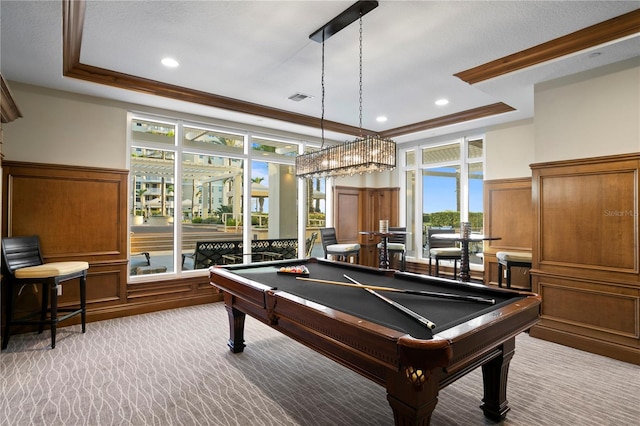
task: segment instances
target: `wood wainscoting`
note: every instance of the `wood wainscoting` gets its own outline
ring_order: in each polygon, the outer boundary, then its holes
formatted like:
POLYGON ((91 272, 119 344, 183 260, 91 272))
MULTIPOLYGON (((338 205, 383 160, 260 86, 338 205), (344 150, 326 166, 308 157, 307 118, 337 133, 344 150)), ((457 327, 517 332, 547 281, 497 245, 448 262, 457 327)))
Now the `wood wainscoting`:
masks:
POLYGON ((339 243, 360 243, 361 247, 360 256, 360 264, 378 268, 379 262, 377 245, 381 238, 371 235, 360 235, 359 231, 375 231, 379 229, 379 220, 389 220, 389 226, 398 226, 399 220, 398 214, 399 198, 399 188, 367 188, 336 186, 334 190, 334 222, 339 243))
POLYGON ((640 153, 632 154, 536 164, 532 165, 533 175, 532 193, 535 218, 532 271, 533 290, 542 295, 541 322, 532 328, 530 335, 640 365, 640 239, 638 214, 640 210, 640 153))
MULTIPOLYGON (((40 235, 45 262, 75 260, 87 261, 90 265, 87 281, 87 295, 88 321, 100 320, 221 300, 221 296, 209 284, 208 276, 193 277, 133 284, 127 283, 128 255, 128 226, 127 221, 128 171, 71 166, 4 161, 2 165, 3 174, 2 203, 3 209, 2 236, 40 235)), ((70 304, 79 299, 75 286, 68 286, 59 300, 60 305, 70 304)), ((26 287, 17 303, 32 309, 37 303, 37 298, 26 287)))
MULTIPOLYGON (((533 236, 532 183, 531 178, 519 178, 515 179, 489 180, 484 182, 484 231, 486 235, 501 237, 500 240, 487 241, 484 245, 484 284, 498 284, 498 264, 496 256, 497 251, 515 251, 532 253, 533 236)), ((529 288, 529 271, 525 268, 514 267, 512 275, 512 286, 529 288)))

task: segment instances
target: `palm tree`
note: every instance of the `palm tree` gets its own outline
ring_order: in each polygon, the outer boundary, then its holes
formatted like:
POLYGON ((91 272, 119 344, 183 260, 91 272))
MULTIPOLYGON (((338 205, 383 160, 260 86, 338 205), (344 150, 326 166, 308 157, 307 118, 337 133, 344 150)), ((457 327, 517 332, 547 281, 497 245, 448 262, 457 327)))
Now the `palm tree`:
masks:
POLYGON ((147 191, 147 189, 146 188, 142 188, 136 191, 136 195, 140 200, 141 211, 143 212, 143 216, 144 216, 145 208, 145 199, 144 195, 147 191))

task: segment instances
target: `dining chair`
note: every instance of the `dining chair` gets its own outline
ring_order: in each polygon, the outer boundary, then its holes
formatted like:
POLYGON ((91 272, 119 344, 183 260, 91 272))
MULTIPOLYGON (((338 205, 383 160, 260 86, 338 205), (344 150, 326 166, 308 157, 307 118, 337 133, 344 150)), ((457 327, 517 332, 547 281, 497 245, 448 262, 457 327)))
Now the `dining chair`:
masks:
POLYGON ((462 251, 460 247, 458 247, 455 241, 437 239, 432 237, 433 234, 455 233, 454 228, 430 228, 426 231, 428 232, 429 256, 429 275, 432 275, 432 259, 435 259, 435 276, 439 276, 439 262, 442 260, 453 260, 453 277, 457 277, 457 262, 461 260, 462 255, 462 251))
POLYGON ((39 236, 29 236, 27 237, 8 237, 2 239, 2 272, 7 283, 6 319, 2 342, 2 349, 6 349, 9 341, 11 327, 15 325, 38 325, 38 332, 42 333, 45 325, 49 325, 51 332, 51 349, 55 348, 56 338, 56 328, 58 323, 77 315, 81 315, 82 333, 86 332, 86 280, 89 263, 82 261, 71 261, 44 263, 40 246, 39 236), (19 294, 25 286, 29 284, 42 287, 42 298, 40 310, 14 319, 14 294, 19 294), (80 307, 58 308, 58 295, 62 282, 79 279, 80 307), (66 315, 58 316, 63 311, 66 315))
MULTIPOLYGON (((390 258, 395 255, 399 255, 399 271, 405 271, 406 267, 406 227, 389 227, 388 229, 390 236, 388 237, 387 248, 390 258)), ((377 247, 379 250, 382 249, 382 243, 378 243, 377 247)))
POLYGON ((334 227, 320 228, 321 239, 325 258, 328 258, 329 255, 333 256, 338 260, 348 262, 351 256, 355 256, 355 263, 359 263, 360 244, 356 243, 346 243, 340 244, 337 240, 336 232, 334 227))

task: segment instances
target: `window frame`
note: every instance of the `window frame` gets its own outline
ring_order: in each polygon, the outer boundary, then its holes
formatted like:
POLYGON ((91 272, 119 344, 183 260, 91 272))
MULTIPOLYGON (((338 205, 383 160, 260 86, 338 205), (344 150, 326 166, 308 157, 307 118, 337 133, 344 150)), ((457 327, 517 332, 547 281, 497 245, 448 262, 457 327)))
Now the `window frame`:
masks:
MULTIPOLYGON (((137 147, 144 149, 155 149, 174 152, 174 200, 182 200, 183 160, 184 154, 224 157, 244 161, 243 182, 252 182, 252 161, 284 165, 295 168, 295 155, 303 152, 307 149, 318 149, 321 144, 310 138, 294 135, 281 135, 260 131, 237 128, 194 120, 176 118, 133 111, 127 111, 127 131, 126 168, 131 171, 132 148, 137 147), (240 136, 244 141, 242 152, 231 152, 227 149, 216 150, 215 146, 210 149, 182 144, 184 128, 189 127, 240 136), (174 140, 172 144, 141 141, 134 138, 132 125, 136 120, 160 123, 175 126, 174 140), (266 158, 259 157, 260 151, 253 149, 253 138, 280 143, 295 145, 294 154, 286 156, 277 154, 266 158)), ((127 268, 128 284, 175 279, 184 276, 202 275, 207 273, 207 269, 189 270, 182 271, 181 264, 182 226, 173 226, 173 271, 169 272, 144 275, 130 275, 130 268, 127 268)), ((298 224, 297 230, 299 253, 304 254, 307 216, 306 202, 297 202, 298 224)), ((251 247, 251 210, 250 204, 243 208, 243 218, 242 239, 245 247, 251 247)), ((132 186, 132 179, 128 179, 128 212, 135 208, 135 197, 132 186)), ((306 185, 301 184, 302 180, 296 177, 297 193, 297 200, 306 200, 306 185)), ((243 199, 251 200, 251 185, 244 184, 243 189, 243 199)), ((182 224, 182 213, 174 211, 174 224, 182 224)), ((131 238, 127 238, 127 259, 131 261, 131 238)), ((127 230, 131 231, 132 222, 131 215, 127 214, 127 230)), ((327 200, 327 210, 329 205, 327 200)))
MULTIPOLYGON (((408 242, 407 258, 417 262, 428 262, 428 256, 423 255, 425 233, 423 229, 423 171, 431 168, 450 166, 458 166, 460 171, 460 221, 468 221, 469 213, 469 165, 481 163, 484 183, 486 163, 485 159, 486 153, 486 139, 484 134, 475 134, 451 139, 446 139, 431 143, 425 143, 399 148, 399 177, 401 198, 399 212, 401 220, 406 225, 408 230, 413 229, 408 242), (459 158, 455 160, 423 164, 422 150, 459 143, 459 158), (483 145, 482 156, 469 158, 469 142, 482 140, 483 145), (407 172, 413 172, 415 180, 413 188, 407 181, 407 172), (413 206, 409 205, 407 201, 408 189, 413 189, 413 206), (413 224, 407 223, 407 218, 412 216, 407 213, 409 208, 413 209, 413 224), (407 164, 407 158, 413 150, 413 164, 407 164)), ((485 206, 483 204, 483 215, 485 206)))

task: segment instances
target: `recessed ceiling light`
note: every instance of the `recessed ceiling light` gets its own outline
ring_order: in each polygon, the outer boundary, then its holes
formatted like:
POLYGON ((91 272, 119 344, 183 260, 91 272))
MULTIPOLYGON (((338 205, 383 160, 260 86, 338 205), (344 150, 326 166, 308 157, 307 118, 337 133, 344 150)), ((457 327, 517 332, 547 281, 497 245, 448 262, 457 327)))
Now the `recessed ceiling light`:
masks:
POLYGON ((161 62, 164 66, 172 68, 178 67, 179 65, 178 61, 172 58, 168 57, 161 59, 161 62))
POLYGON ((444 99, 439 99, 435 101, 435 104, 439 106, 443 106, 448 104, 449 102, 448 100, 443 98, 444 99))
POLYGON ((387 117, 385 116, 378 116, 376 119, 377 122, 385 122, 387 121, 387 117))

